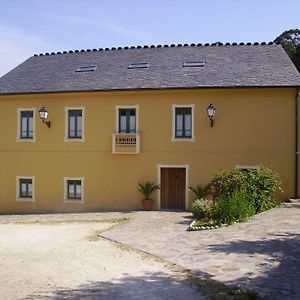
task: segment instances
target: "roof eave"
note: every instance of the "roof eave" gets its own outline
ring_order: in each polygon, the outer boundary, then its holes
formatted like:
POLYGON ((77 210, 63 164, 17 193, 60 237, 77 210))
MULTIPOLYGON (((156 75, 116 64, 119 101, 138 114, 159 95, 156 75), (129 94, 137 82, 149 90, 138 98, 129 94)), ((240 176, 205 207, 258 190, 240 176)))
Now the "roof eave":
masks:
POLYGON ((75 90, 65 90, 61 91, 57 90, 49 91, 36 91, 24 92, 4 93, 0 93, 0 96, 18 95, 39 94, 46 94, 69 93, 77 93, 100 92, 114 92, 137 91, 153 91, 158 90, 156 91, 163 90, 179 90, 210 89, 232 89, 255 88, 300 88, 300 83, 293 85, 243 85, 221 86, 205 86, 183 87, 161 87, 157 88, 157 87, 153 88, 149 87, 147 88, 143 88, 111 89, 97 89, 75 90))

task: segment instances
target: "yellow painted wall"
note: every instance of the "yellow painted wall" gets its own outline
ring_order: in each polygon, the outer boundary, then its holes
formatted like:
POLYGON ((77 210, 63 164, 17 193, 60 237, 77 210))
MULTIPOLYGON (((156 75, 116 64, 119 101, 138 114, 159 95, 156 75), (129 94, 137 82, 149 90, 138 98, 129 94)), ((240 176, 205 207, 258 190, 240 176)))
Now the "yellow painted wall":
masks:
MULTIPOLYGON (((140 208, 141 195, 137 191, 137 183, 149 180, 157 182, 157 165, 189 165, 189 186, 207 183, 211 178, 213 172, 222 168, 232 168, 238 165, 264 165, 272 168, 279 173, 283 182, 284 193, 279 196, 283 199, 293 196, 294 188, 294 139, 295 127, 294 105, 296 89, 290 88, 255 88, 251 89, 214 89, 147 91, 77 93, 0 96, 1 117, 0 122, 1 129, 0 160, 0 213, 71 211, 84 211, 106 209, 133 209, 140 208), (139 130, 141 138, 141 153, 136 155, 112 155, 112 134, 116 129, 115 105, 139 105, 139 130), (195 142, 172 142, 172 104, 195 104, 194 122, 195 134, 195 142), (65 142, 65 106, 85 106, 85 142, 65 142), (36 108, 36 143, 17 142, 17 108, 36 108), (84 177, 84 204, 64 203, 64 177, 84 177), (35 202, 16 201, 16 176, 35 176, 35 202), (51 130, 39 120, 38 111, 43 105, 47 108, 52 125, 51 130), (206 113, 206 108, 211 102, 216 108, 216 117, 215 124, 212 129, 206 113)), ((193 194, 189 192, 189 205, 193 198, 193 194)))

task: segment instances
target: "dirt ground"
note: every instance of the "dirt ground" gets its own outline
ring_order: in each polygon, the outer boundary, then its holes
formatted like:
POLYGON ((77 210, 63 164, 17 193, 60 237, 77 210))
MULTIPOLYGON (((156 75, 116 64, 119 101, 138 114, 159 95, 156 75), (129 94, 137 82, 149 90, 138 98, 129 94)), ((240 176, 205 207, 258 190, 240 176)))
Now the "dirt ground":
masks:
POLYGON ((51 215, 48 220, 44 215, 41 219, 37 216, 29 217, 0 217, 0 299, 143 299, 204 299, 197 287, 188 280, 185 274, 165 263, 145 254, 98 237, 99 233, 110 228, 116 223, 118 219, 110 219, 107 223, 103 220, 99 222, 97 216, 86 221, 83 214, 75 223, 72 216, 65 220, 58 216, 51 215))

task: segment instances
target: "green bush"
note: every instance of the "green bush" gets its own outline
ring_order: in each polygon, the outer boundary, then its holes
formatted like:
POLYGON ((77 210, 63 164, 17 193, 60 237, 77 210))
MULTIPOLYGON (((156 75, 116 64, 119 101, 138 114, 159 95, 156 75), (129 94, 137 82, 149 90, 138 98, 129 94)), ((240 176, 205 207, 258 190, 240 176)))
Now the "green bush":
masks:
POLYGON ((212 201, 206 200, 208 199, 197 199, 193 202, 191 206, 191 210, 193 214, 194 218, 199 219, 197 220, 202 219, 209 216, 210 212, 211 209, 213 204, 212 201))
POLYGON ((242 190, 238 190, 233 192, 230 196, 227 195, 223 195, 217 198, 217 200, 211 212, 211 217, 216 223, 223 224, 231 224, 237 221, 243 221, 255 214, 255 208, 247 192, 242 190))
POLYGON ((245 183, 246 177, 245 173, 238 169, 231 169, 229 170, 222 170, 218 172, 215 173, 212 180, 210 184, 211 188, 213 188, 215 192, 215 196, 217 197, 224 196, 230 196, 234 192, 237 190, 240 190, 245 188, 245 183))
POLYGON ((251 169, 245 172, 246 178, 245 186, 247 191, 251 196, 253 200, 256 212, 257 213, 267 210, 274 207, 278 205, 278 201, 274 197, 276 190, 281 190, 280 184, 279 175, 270 169, 263 167, 257 170, 255 169, 251 169))
POLYGON ((190 189, 195 195, 195 200, 197 199, 201 199, 205 197, 208 193, 209 191, 209 186, 204 186, 203 188, 203 186, 199 184, 194 187, 189 187, 189 191, 190 189))
POLYGON ((259 169, 250 169, 246 171, 237 169, 220 171, 215 174, 211 182, 211 188, 215 191, 215 195, 217 198, 224 197, 230 197, 234 193, 241 190, 245 191, 249 196, 255 209, 255 212, 258 213, 276 206, 278 203, 274 198, 275 191, 280 189, 279 175, 270 169, 261 166, 259 169))

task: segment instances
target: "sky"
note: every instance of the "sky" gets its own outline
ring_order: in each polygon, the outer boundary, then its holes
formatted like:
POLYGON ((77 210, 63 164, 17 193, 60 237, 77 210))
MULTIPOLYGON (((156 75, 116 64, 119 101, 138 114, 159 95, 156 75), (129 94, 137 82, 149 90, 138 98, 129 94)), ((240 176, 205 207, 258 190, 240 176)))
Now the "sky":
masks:
POLYGON ((0 0, 0 77, 35 53, 55 52, 69 50, 139 45, 191 43, 234 42, 253 42, 272 41, 285 30, 296 28, 300 28, 300 0, 171 0, 51 0, 0 0))

